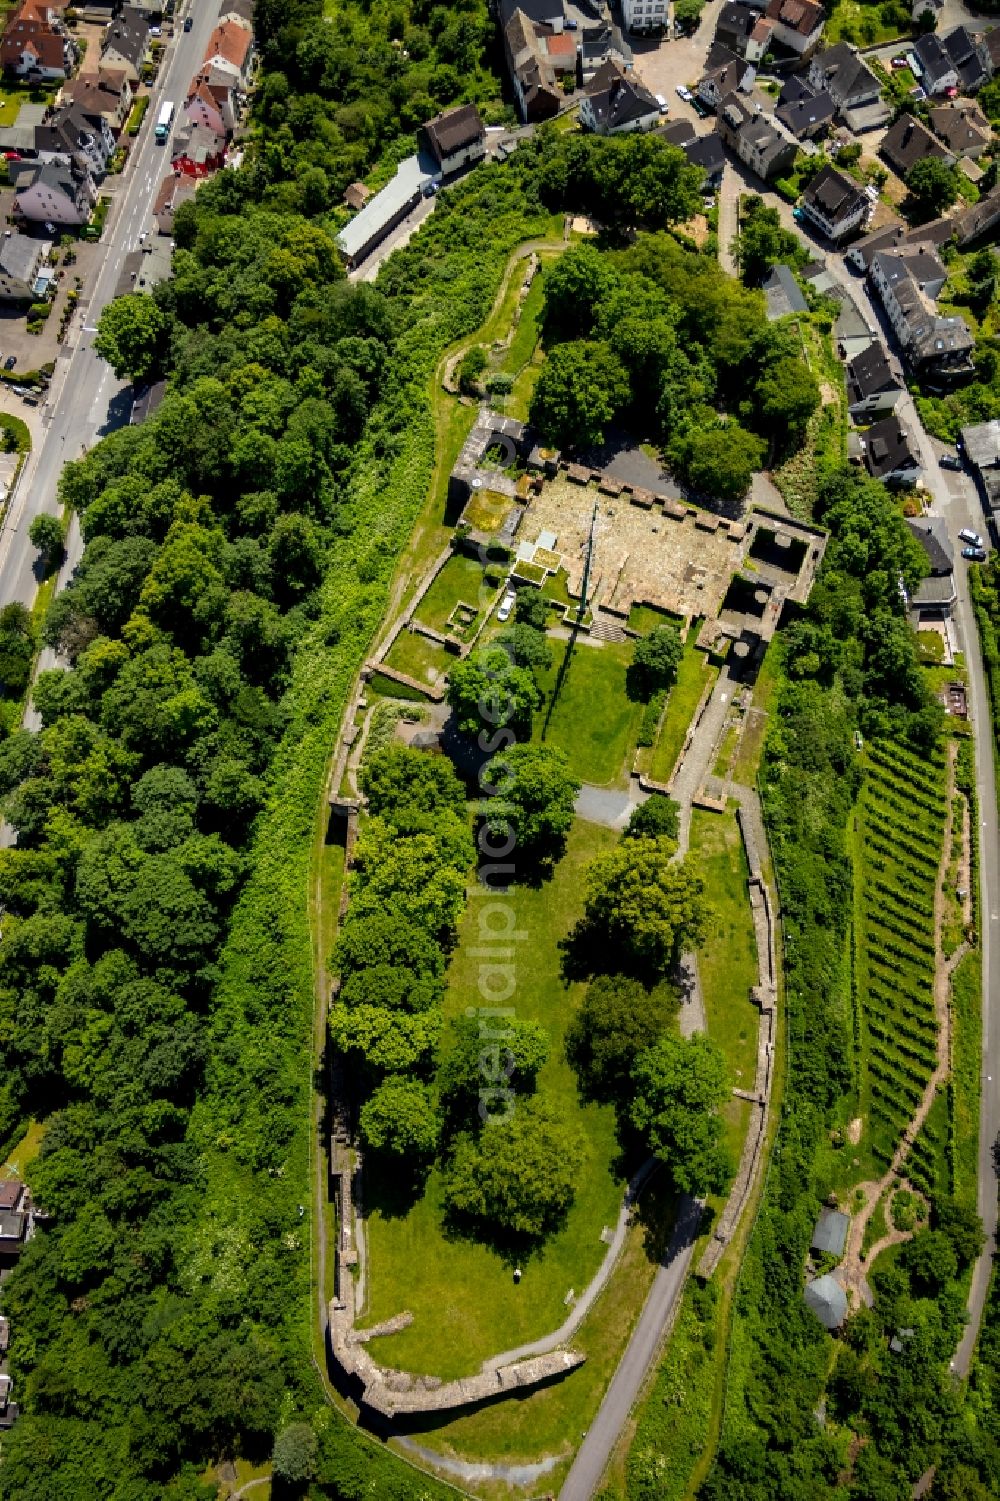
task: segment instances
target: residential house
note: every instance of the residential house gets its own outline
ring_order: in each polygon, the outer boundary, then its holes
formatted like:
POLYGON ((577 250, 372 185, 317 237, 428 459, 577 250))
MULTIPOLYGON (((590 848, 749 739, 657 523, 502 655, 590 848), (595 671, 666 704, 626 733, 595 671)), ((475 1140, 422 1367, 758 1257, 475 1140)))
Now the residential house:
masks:
POLYGON ((957 599, 954 577, 954 555, 944 520, 940 517, 921 517, 907 520, 910 530, 923 549, 927 559, 929 572, 916 586, 909 597, 910 622, 916 626, 925 621, 938 620, 951 616, 957 599))
POLYGON ((171 162, 174 169, 192 177, 204 177, 225 165, 226 139, 204 126, 187 123, 174 134, 171 150, 171 162))
POLYGON ((845 251, 845 259, 855 269, 861 272, 867 272, 876 253, 880 251, 889 252, 917 244, 928 244, 939 248, 953 236, 954 226, 951 218, 940 218, 913 229, 898 220, 870 233, 862 239, 855 242, 845 251))
POLYGON ((723 99, 736 91, 750 92, 756 75, 754 67, 738 57, 727 48, 714 42, 706 60, 706 69, 697 86, 697 97, 710 109, 718 111, 723 99))
POLYGON ((241 92, 245 92, 249 83, 253 58, 253 34, 236 22, 227 22, 213 29, 204 57, 203 66, 217 65, 232 75, 235 85, 241 92))
POLYGON ((991 77, 1000 71, 1000 27, 994 27, 981 35, 979 39, 981 55, 991 77))
POLYGON ((47 82, 63 79, 68 76, 76 59, 77 49, 73 39, 56 24, 32 11, 25 5, 9 19, 0 42, 0 67, 30 81, 47 82))
POLYGON ((660 123, 660 107, 655 97, 635 73, 627 73, 617 61, 609 59, 586 86, 579 110, 580 122, 583 128, 600 135, 616 135, 651 130, 660 123))
POLYGON ((434 180, 434 162, 414 154, 398 166, 394 177, 386 187, 373 196, 337 236, 337 243, 351 268, 360 264, 413 209, 434 180))
POLYGON ((767 20, 772 23, 774 41, 802 56, 807 56, 815 49, 821 39, 824 22, 823 7, 812 0, 770 0, 765 13, 767 20))
POLYGON ((956 99, 952 104, 935 106, 930 111, 930 121, 932 130, 956 158, 970 157, 974 160, 978 159, 992 142, 992 129, 990 123, 974 101, 970 99, 956 99))
POLYGON ((192 80, 182 108, 183 117, 190 123, 203 125, 219 134, 230 135, 235 127, 237 118, 235 98, 235 87, 232 76, 213 65, 201 69, 192 80))
POLYGON ((838 241, 860 229, 869 217, 873 206, 871 201, 858 184, 831 166, 825 166, 813 177, 806 187, 801 200, 801 208, 806 218, 831 240, 838 241))
POLYGON ((15 210, 21 217, 35 223, 51 222, 60 228, 76 228, 88 223, 98 196, 90 174, 75 165, 65 165, 57 160, 45 162, 21 162, 9 164, 10 175, 15 187, 15 210))
POLYGON ((919 66, 919 79, 926 92, 931 95, 944 93, 950 88, 957 88, 959 83, 958 73, 953 60, 938 37, 931 32, 915 40, 911 52, 919 66))
POLYGON ((715 33, 715 40, 736 55, 754 64, 760 63, 767 51, 773 28, 761 15, 758 10, 739 0, 727 0, 720 13, 715 33))
POLYGON ((733 92, 722 101, 718 117, 718 129, 724 143, 765 182, 781 176, 790 170, 797 154, 796 142, 782 134, 768 117, 764 116, 752 102, 741 99, 733 92))
POLYGON ((911 486, 916 484, 921 474, 920 458, 906 431, 896 416, 892 414, 877 422, 859 435, 863 461, 870 475, 886 484, 911 486))
POLYGON ((808 312, 808 305, 791 268, 785 264, 775 264, 762 288, 766 299, 768 321, 774 322, 785 316, 801 314, 808 312))
POLYGON ((837 106, 831 95, 825 89, 816 93, 796 79, 790 79, 783 89, 778 101, 775 116, 798 141, 817 139, 827 131, 836 113, 837 106))
POLYGON ((875 341, 876 335, 858 304, 845 288, 837 284, 830 291, 840 304, 840 309, 834 325, 833 336, 839 356, 843 361, 851 361, 870 346, 875 341))
POLYGON ((721 138, 716 130, 712 130, 687 142, 683 148, 690 164, 701 168, 704 174, 703 188, 715 193, 721 188, 725 163, 725 155, 721 138))
POLYGON ((52 243, 8 230, 0 241, 0 298, 4 301, 29 301, 36 295, 36 285, 40 269, 46 262, 52 243))
POLYGON ((975 471, 992 520, 996 524, 1000 508, 1000 419, 993 419, 985 422, 961 428, 961 445, 964 456, 975 471))
POLYGON ((554 116, 558 113, 564 97, 558 84, 554 63, 529 17, 518 7, 504 28, 504 45, 511 79, 522 120, 529 124, 554 116))
POLYGON ((931 245, 906 247, 899 253, 876 252, 871 263, 868 277, 879 296, 909 366, 918 375, 941 383, 973 374, 971 355, 974 341, 967 323, 960 317, 940 317, 933 303, 947 279, 946 269, 931 245))
POLYGON ((667 0, 622 0, 623 23, 629 31, 645 33, 663 30, 667 23, 667 0))
POLYGON ((81 74, 64 84, 60 94, 60 101, 75 104, 89 121, 104 120, 117 140, 128 119, 134 98, 133 91, 128 79, 122 70, 102 69, 95 73, 81 74))
POLYGON ((827 89, 840 111, 857 108, 877 102, 882 94, 880 82, 859 55, 856 49, 844 42, 840 42, 814 56, 810 61, 807 76, 809 84, 815 91, 827 89))
POLYGON ((189 176, 173 172, 162 181, 153 208, 153 214, 159 234, 172 237, 176 211, 180 204, 193 197, 196 189, 196 182, 189 176))
POLYGON ((103 66, 122 71, 133 86, 141 81, 143 62, 145 58, 149 36, 148 24, 142 14, 126 6, 108 28, 102 49, 101 62, 103 66))
POLYGON ((116 145, 115 137, 106 120, 99 114, 92 119, 88 118, 77 104, 71 102, 59 107, 41 124, 35 127, 35 146, 41 161, 59 158, 69 161, 76 159, 81 161, 94 179, 99 182, 105 174, 116 145))
POLYGON ((973 93, 986 82, 991 72, 988 49, 982 46, 979 36, 970 32, 963 26, 957 26, 942 38, 944 50, 954 65, 957 76, 957 87, 968 93, 973 93))
POLYGON ((697 134, 692 123, 687 118, 682 118, 660 126, 655 130, 658 137, 684 151, 690 164, 700 167, 704 174, 703 188, 714 193, 721 185, 725 163, 725 154, 721 139, 716 131, 712 130, 702 135, 697 134))
POLYGON ((930 158, 939 160, 949 165, 954 164, 954 157, 940 141, 913 115, 902 114, 884 136, 880 148, 881 155, 896 174, 905 180, 912 168, 920 162, 930 158))
POLYGON ((474 104, 466 104, 439 114, 421 127, 421 139, 436 161, 442 176, 448 178, 463 168, 481 160, 486 154, 486 130, 474 104))
POLYGON ((971 205, 956 213, 949 222, 959 248, 964 249, 990 232, 1000 223, 1000 185, 975 204, 971 205))
POLYGON ((902 383, 894 374, 882 342, 874 341, 847 364, 846 376, 849 413, 853 419, 872 413, 885 412, 894 409, 903 391, 902 383))
MULTIPOLYGON (((0 1257, 8 1260, 19 1255, 28 1230, 30 1199, 24 1183, 15 1178, 0 1179, 0 1257)), ((10 1388, 3 1386, 0 1390, 0 1406, 4 1405, 10 1388)), ((9 1382, 9 1377, 0 1376, 0 1383, 9 1382)))

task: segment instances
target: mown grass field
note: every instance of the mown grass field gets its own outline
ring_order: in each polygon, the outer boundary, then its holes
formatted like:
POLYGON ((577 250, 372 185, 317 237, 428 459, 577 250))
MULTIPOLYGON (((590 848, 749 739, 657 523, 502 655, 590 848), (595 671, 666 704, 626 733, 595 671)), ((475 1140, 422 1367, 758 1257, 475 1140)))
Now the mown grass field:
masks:
POLYGON ((755 1078, 758 1012, 750 999, 750 988, 758 982, 756 948, 747 887, 748 870, 736 816, 693 809, 690 842, 691 857, 704 880, 710 912, 707 940, 697 956, 709 1033, 726 1054, 732 1086, 751 1089, 755 1078))
POLYGON ((565 666, 570 643, 564 640, 551 640, 553 664, 541 683, 547 700, 536 718, 533 739, 560 748, 566 755, 575 774, 584 781, 604 786, 627 784, 643 705, 626 697, 626 676, 632 653, 631 642, 591 645, 580 635, 565 666))
MULTIPOLYGON (((614 832, 578 821, 572 829, 566 854, 551 880, 538 888, 513 887, 508 895, 518 930, 526 935, 516 949, 516 994, 511 1002, 520 1018, 541 1021, 551 1040, 550 1056, 538 1079, 538 1093, 555 1102, 564 1118, 578 1122, 584 1134, 587 1154, 577 1199, 562 1230, 551 1237, 542 1251, 523 1262, 523 1278, 515 1285, 511 1267, 490 1247, 443 1235, 440 1175, 432 1173, 423 1196, 413 1205, 401 1197, 396 1186, 367 1178, 368 1296, 364 1322, 377 1322, 408 1308, 415 1316, 408 1330, 374 1341, 371 1354, 381 1363, 450 1378, 476 1371, 485 1357, 557 1328, 566 1316, 565 1298, 570 1289, 581 1290, 594 1274, 605 1252, 600 1231, 616 1221, 622 1189, 613 1168, 617 1152, 612 1108, 580 1104, 575 1077, 563 1054, 563 1038, 584 990, 581 984, 563 985, 558 946, 582 912, 585 869, 591 860, 614 843, 614 832)), ((483 1003, 479 988, 480 965, 479 905, 471 900, 449 971, 445 1015, 456 1017, 483 1003)))

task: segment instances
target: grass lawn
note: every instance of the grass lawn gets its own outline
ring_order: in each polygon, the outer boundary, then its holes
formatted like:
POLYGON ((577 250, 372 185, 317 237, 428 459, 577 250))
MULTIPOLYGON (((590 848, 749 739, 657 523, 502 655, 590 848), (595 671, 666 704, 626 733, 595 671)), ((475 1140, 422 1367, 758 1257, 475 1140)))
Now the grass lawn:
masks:
POLYGON ((504 353, 499 370, 516 376, 532 358, 539 342, 541 319, 544 301, 544 271, 538 270, 522 306, 520 318, 509 347, 504 353))
MULTIPOLYGON (((610 1167, 617 1153, 612 1108, 580 1105, 574 1075, 563 1056, 563 1036, 582 995, 583 985, 564 986, 560 976, 558 944, 581 914, 584 871, 592 859, 615 842, 612 831, 578 821, 571 832, 566 855, 550 881, 538 889, 514 888, 507 898, 524 939, 517 950, 518 987, 512 1002, 519 1017, 543 1022, 551 1039, 551 1054, 538 1079, 539 1092, 556 1103, 564 1117, 577 1122, 585 1134, 587 1161, 580 1178, 580 1193, 564 1227, 538 1254, 522 1262, 523 1280, 515 1286, 510 1267, 493 1250, 468 1240, 443 1238, 440 1213, 441 1178, 435 1169, 422 1198, 402 1213, 391 1186, 367 1179, 369 1266, 366 1322, 377 1322, 408 1308, 415 1316, 409 1329, 374 1341, 371 1354, 382 1364, 453 1378, 476 1371, 485 1357, 555 1329, 566 1316, 565 1298, 570 1289, 581 1290, 594 1274, 605 1252, 600 1231, 616 1221, 622 1190, 610 1167)), ((445 1013, 456 1017, 480 1002, 479 902, 469 904, 449 971, 445 1013)))
POLYGON ((537 716, 533 738, 563 749, 575 774, 585 781, 601 785, 627 782, 643 707, 626 696, 626 674, 632 651, 631 642, 591 645, 579 637, 560 685, 559 678, 566 660, 568 641, 551 639, 553 665, 542 684, 547 701, 537 716))
POLYGON ((755 1076, 758 1013, 748 994, 757 980, 756 948, 747 888, 747 865, 735 814, 722 815, 695 808, 692 813, 691 852, 694 863, 704 880, 710 912, 707 941, 697 957, 710 1035, 725 1050, 733 1087, 752 1088, 755 1076))
MULTIPOLYGON (((435 1450, 499 1460, 536 1459, 543 1455, 561 1454, 566 1457, 538 1483, 548 1495, 556 1494, 580 1439, 589 1426, 621 1356, 655 1272, 656 1250, 665 1243, 672 1223, 671 1208, 656 1191, 655 1179, 641 1199, 638 1220, 630 1233, 613 1278, 574 1337, 571 1345, 586 1355, 586 1363, 562 1381, 509 1402, 501 1403, 459 1418, 420 1435, 420 1441, 435 1450)), ((474 1488, 477 1495, 510 1498, 509 1488, 481 1483, 474 1488)), ((537 1496, 538 1488, 524 1494, 537 1496)))
POLYGON ((477 492, 471 496, 463 512, 463 518, 470 526, 481 531, 492 532, 499 529, 507 513, 513 504, 509 497, 493 490, 484 490, 477 492))
POLYGON ((16 1177, 22 1177, 30 1163, 38 1156, 45 1130, 44 1122, 30 1120, 26 1132, 10 1150, 6 1160, 0 1167, 0 1178, 16 1177))
POLYGON ((516 378, 511 392, 505 403, 505 413, 519 421, 527 421, 535 387, 539 379, 544 361, 544 357, 540 348, 530 362, 525 365, 516 378))
POLYGON ((458 604, 462 603, 476 608, 477 615, 492 602, 496 594, 495 588, 484 589, 484 569, 476 560, 462 554, 455 554, 442 568, 417 608, 416 615, 420 622, 431 628, 442 632, 448 629, 448 621, 458 604))
POLYGON ((917 640, 920 662, 927 664, 941 664, 944 654, 944 644, 941 635, 935 631, 917 631, 917 640))
POLYGON ((677 678, 670 692, 652 757, 650 774, 654 780, 666 783, 669 779, 682 748, 686 732, 707 684, 714 682, 719 669, 709 663, 705 655, 694 647, 693 639, 696 632, 691 631, 678 668, 677 678))
POLYGON ((629 613, 627 624, 630 629, 645 635, 660 626, 668 624, 683 625, 681 617, 647 604, 634 604, 629 613))
POLYGON ((386 659, 387 665, 419 681, 434 684, 446 674, 451 663, 455 660, 443 648, 422 635, 404 629, 396 639, 386 659))
POLYGON ((952 1124, 954 1196, 974 1210, 977 1200, 977 1163, 981 1077, 981 954, 975 949, 963 959, 952 977, 952 1023, 953 1117, 952 1124))
POLYGON ((426 698, 422 693, 381 673, 375 672, 369 682, 368 687, 369 695, 374 695, 385 698, 407 700, 418 703, 427 703, 426 698))

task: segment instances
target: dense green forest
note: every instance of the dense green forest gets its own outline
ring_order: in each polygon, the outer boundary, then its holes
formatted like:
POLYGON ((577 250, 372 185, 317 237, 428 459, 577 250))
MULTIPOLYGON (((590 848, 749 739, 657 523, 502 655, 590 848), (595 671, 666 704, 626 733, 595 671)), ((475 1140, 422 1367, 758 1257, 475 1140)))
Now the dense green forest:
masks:
MULTIPOLYGON (((198 1476, 219 1455, 269 1456, 275 1435, 310 1421, 317 1437, 316 1482, 334 1497, 435 1495, 437 1491, 329 1412, 310 1361, 309 1055, 313 985, 306 899, 310 853, 325 770, 349 684, 385 609, 389 577, 429 488, 434 459, 429 380, 443 348, 484 321, 513 248, 552 229, 552 208, 572 202, 572 188, 546 186, 567 146, 553 135, 446 194, 416 242, 393 257, 376 289, 344 282, 323 195, 302 196, 304 128, 289 126, 297 151, 285 154, 266 115, 245 169, 218 175, 177 218, 174 275, 151 300, 123 298, 102 318, 101 348, 123 374, 169 376, 169 395, 147 425, 115 433, 64 474, 62 497, 78 511, 87 547, 75 581, 54 603, 44 633, 72 664, 39 680, 40 736, 14 732, 0 746, 0 789, 19 844, 0 855, 0 895, 5 911, 0 977, 6 1067, 0 1100, 0 1137, 11 1142, 30 1116, 46 1123, 29 1181, 52 1219, 28 1246, 4 1293, 21 1419, 4 1443, 0 1496, 146 1499, 212 1494, 198 1476)), ((261 7, 265 57, 295 69, 294 12, 280 6, 281 37, 261 7)), ((316 128, 336 113, 334 84, 315 107, 316 128)), ((349 177, 377 155, 381 137, 343 168, 349 177)), ((678 177, 679 153, 661 147, 665 178, 678 177)))

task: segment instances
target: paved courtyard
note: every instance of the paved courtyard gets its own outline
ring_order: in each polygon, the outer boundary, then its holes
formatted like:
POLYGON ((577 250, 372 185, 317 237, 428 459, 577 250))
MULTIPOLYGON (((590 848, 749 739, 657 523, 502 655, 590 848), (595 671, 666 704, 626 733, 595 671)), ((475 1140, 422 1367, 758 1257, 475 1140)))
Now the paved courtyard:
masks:
POLYGON ((632 601, 642 601, 684 617, 717 617, 730 580, 743 555, 745 529, 741 523, 728 523, 711 514, 671 502, 648 509, 631 503, 627 497, 602 496, 594 485, 580 486, 563 477, 545 483, 540 494, 532 500, 518 534, 518 542, 536 542, 543 531, 556 535, 552 551, 561 555, 568 572, 571 593, 580 591, 595 501, 598 507, 591 595, 596 605, 627 611, 632 601))

